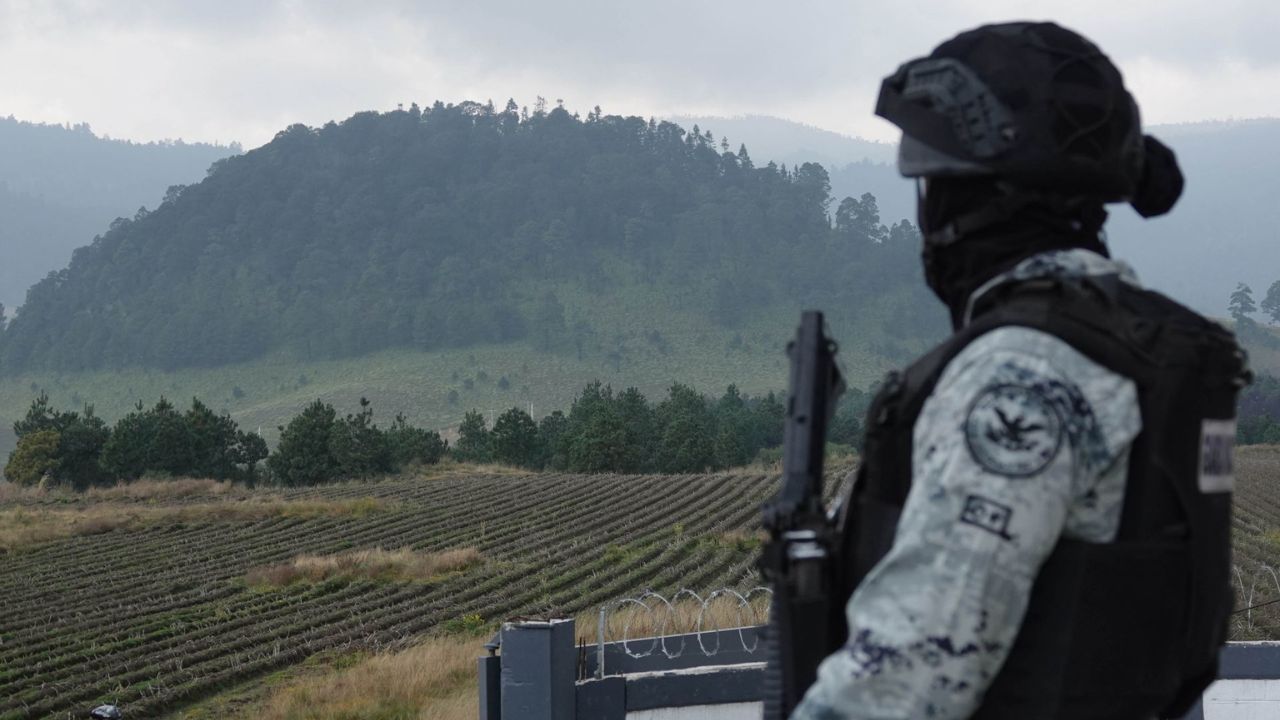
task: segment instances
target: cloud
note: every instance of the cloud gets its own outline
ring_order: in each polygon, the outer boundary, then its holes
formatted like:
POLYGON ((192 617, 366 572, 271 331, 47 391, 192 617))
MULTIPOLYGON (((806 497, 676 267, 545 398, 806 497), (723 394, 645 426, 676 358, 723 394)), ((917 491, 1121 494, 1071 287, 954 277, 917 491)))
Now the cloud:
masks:
POLYGON ((953 0, 907 2, 652 0, 644 3, 570 0, 373 1, 221 0, 217 3, 0 0, 0 66, 19 69, 0 76, 0 113, 47 121, 90 121, 98 130, 122 137, 238 140, 257 145, 291 122, 318 124, 363 109, 388 109, 399 103, 514 98, 526 105, 538 94, 582 110, 599 103, 608 112, 647 114, 774 114, 877 139, 893 139, 895 130, 870 115, 880 78, 959 30, 989 21, 1052 15, 1096 40, 1123 68, 1150 122, 1280 114, 1280 95, 1257 92, 1280 78, 1280 46, 1269 35, 1280 23, 1280 5, 1266 0, 1136 0, 1126 3, 1080 0, 1067 9, 1059 3, 994 0, 980 4, 953 0))

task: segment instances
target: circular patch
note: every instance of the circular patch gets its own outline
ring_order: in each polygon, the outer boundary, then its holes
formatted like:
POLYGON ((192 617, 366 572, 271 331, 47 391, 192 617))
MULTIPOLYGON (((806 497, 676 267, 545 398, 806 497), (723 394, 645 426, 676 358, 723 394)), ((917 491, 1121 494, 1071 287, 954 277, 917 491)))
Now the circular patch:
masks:
POLYGON ((1002 384, 990 387, 972 404, 965 421, 966 442, 975 461, 988 471, 1006 476, 1027 477, 1040 472, 1055 458, 1062 444, 1063 427, 1058 413, 1042 395, 1025 386, 1002 384))

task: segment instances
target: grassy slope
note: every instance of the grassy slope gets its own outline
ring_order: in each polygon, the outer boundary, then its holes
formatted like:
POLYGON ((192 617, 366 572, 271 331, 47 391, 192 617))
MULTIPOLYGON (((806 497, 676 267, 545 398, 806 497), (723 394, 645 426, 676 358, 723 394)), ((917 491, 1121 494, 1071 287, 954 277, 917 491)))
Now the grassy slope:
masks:
MULTIPOLYGON (((370 398, 378 420, 385 422, 401 411, 416 424, 439 429, 452 427, 470 408, 495 415, 513 406, 532 407, 536 416, 567 407, 585 384, 596 379, 619 388, 634 385, 651 398, 660 398, 674 381, 690 384, 705 393, 718 395, 732 382, 750 395, 786 389, 786 357, 783 349, 798 317, 797 309, 780 304, 733 330, 713 326, 699 307, 700 298, 663 295, 640 285, 596 297, 566 288, 557 288, 570 328, 581 318, 596 330, 581 361, 572 347, 543 353, 524 342, 435 351, 394 350, 343 360, 312 360, 276 357, 220 367, 169 372, 141 369, 62 374, 32 373, 0 379, 0 458, 6 457, 14 442, 9 429, 41 389, 48 392, 55 405, 69 409, 93 402, 99 414, 114 422, 140 399, 149 404, 164 394, 182 407, 195 395, 219 411, 228 411, 246 430, 260 427, 271 442, 278 426, 316 397, 332 403, 343 413, 354 411, 361 395, 370 398), (661 333, 667 347, 661 348, 647 338, 653 329, 661 333), (617 368, 609 354, 620 349, 621 361, 617 368), (504 391, 497 384, 504 375, 511 385, 504 391), (450 391, 457 391, 458 403, 449 404, 450 391)), ((889 363, 867 349, 885 338, 879 308, 863 308, 856 312, 830 312, 842 342, 841 359, 853 385, 864 387, 878 379, 889 363)))

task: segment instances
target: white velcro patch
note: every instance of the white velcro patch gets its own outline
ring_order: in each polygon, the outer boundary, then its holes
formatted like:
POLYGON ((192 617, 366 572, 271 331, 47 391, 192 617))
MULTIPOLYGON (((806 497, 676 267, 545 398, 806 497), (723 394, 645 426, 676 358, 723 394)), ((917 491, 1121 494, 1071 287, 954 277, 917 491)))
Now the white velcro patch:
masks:
POLYGON ((1217 493, 1232 492, 1234 488, 1233 456, 1236 434, 1236 419, 1217 420, 1207 419, 1202 422, 1198 487, 1201 493, 1217 493))

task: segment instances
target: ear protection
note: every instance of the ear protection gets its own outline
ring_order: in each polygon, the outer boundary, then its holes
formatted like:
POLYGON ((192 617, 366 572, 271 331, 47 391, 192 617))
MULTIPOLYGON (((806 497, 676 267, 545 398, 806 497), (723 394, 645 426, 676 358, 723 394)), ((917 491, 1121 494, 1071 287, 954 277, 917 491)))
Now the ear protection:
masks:
POLYGON ((1178 200, 1184 188, 1184 179, 1173 151, 1151 135, 1145 135, 1144 140, 1144 156, 1142 173, 1129 203, 1144 219, 1166 214, 1178 200))

